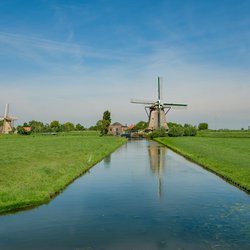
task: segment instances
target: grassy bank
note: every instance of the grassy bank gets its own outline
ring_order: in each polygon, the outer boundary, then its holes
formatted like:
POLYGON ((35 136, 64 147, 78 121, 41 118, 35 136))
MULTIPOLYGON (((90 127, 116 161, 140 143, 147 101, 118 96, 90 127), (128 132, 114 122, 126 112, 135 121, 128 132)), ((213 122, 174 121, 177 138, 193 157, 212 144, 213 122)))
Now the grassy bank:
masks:
POLYGON ((35 206, 50 201, 54 196, 60 192, 70 183, 125 142, 125 139, 116 137, 99 137, 97 133, 89 133, 51 135, 19 136, 15 135, 9 136, 0 136, 0 214, 12 210, 35 206))
POLYGON ((199 164, 234 184, 249 192, 250 192, 250 138, 223 138, 219 137, 213 138, 212 136, 208 137, 194 137, 158 138, 155 140, 165 145, 189 159, 199 164))

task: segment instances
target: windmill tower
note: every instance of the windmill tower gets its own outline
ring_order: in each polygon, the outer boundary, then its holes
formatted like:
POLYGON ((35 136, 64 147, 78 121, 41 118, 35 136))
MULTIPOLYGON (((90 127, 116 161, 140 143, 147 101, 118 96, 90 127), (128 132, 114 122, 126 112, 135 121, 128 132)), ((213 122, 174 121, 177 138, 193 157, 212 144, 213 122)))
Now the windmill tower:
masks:
POLYGON ((166 120, 166 115, 172 107, 186 107, 187 105, 188 104, 184 104, 164 103, 162 100, 162 95, 161 91, 162 87, 161 84, 160 77, 158 77, 157 92, 157 101, 147 101, 143 100, 131 99, 131 103, 142 104, 146 105, 145 106, 145 110, 147 114, 149 119, 148 126, 148 130, 153 130, 161 128, 169 129, 168 128, 166 120))
POLYGON ((14 120, 18 120, 16 119, 18 118, 9 116, 9 104, 6 104, 5 108, 5 112, 4 117, 0 117, 0 121, 3 121, 3 124, 1 128, 0 127, 0 132, 4 134, 8 134, 12 132, 13 130, 14 120))

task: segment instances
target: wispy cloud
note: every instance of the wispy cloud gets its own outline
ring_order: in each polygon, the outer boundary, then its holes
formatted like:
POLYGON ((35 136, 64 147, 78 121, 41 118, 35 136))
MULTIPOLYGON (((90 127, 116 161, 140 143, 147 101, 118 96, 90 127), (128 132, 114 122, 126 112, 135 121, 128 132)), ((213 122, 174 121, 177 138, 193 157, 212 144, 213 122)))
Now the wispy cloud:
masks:
MULTIPOLYGON (((0 53, 5 56, 14 58, 17 60, 31 63, 34 66, 41 66, 45 68, 50 68, 52 64, 53 66, 67 64, 67 62, 65 59, 69 58, 76 63, 80 63, 84 56, 84 52, 78 45, 74 44, 58 42, 29 36, 17 34, 13 34, 0 32, 0 53)), ((32 67, 30 70, 32 71, 32 67)))
POLYGON ((30 61, 34 65, 36 64, 44 67, 51 68, 52 65, 57 66, 61 66, 64 70, 66 65, 69 70, 76 68, 79 66, 87 67, 87 63, 85 63, 85 60, 89 59, 110 61, 115 60, 115 61, 124 59, 122 54, 111 54, 109 50, 102 50, 89 47, 81 44, 82 45, 72 42, 61 42, 35 37, 25 35, 17 34, 6 33, 0 32, 0 53, 3 56, 12 56, 19 60, 30 61))

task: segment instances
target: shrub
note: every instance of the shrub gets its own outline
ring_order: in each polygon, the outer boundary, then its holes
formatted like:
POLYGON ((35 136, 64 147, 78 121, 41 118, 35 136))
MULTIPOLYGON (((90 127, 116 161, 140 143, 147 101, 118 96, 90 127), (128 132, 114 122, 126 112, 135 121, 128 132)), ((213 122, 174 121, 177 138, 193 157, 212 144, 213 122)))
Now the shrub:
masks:
POLYGON ((78 123, 77 125, 76 123, 75 129, 78 131, 82 131, 87 130, 83 127, 85 126, 82 126, 82 125, 78 123))
POLYGON ((201 130, 207 130, 208 128, 208 124, 204 122, 202 124, 201 122, 198 126, 198 129, 201 130))
POLYGON ((133 132, 146 130, 148 126, 148 123, 144 121, 142 121, 138 122, 132 129, 129 129, 133 132))
POLYGON ((183 126, 180 124, 172 122, 168 122, 168 127, 171 128, 177 126, 183 126))
POLYGON ((195 136, 197 133, 197 128, 195 126, 189 125, 186 126, 186 123, 184 126, 184 136, 195 136))
POLYGON ((167 132, 166 129, 163 128, 155 130, 149 134, 149 138, 153 139, 152 138, 162 137, 166 137, 167 136, 167 132))
POLYGON ((173 137, 183 136, 184 134, 184 128, 180 125, 175 125, 171 127, 170 127, 168 132, 168 136, 173 137))

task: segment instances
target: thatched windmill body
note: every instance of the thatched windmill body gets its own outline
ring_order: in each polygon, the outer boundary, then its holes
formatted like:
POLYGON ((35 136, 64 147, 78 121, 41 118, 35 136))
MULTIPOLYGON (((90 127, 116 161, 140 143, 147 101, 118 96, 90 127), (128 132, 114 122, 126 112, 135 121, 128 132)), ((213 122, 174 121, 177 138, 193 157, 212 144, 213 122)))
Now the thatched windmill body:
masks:
POLYGON ((158 77, 157 90, 157 101, 147 101, 143 100, 131 99, 131 103, 142 104, 146 105, 145 106, 145 110, 147 114, 149 119, 148 124, 148 130, 153 130, 161 128, 169 129, 166 121, 166 115, 172 107, 185 107, 188 105, 186 104, 168 103, 164 103, 162 100, 162 89, 160 77, 158 77))
POLYGON ((14 120, 18 120, 16 119, 18 118, 9 116, 9 104, 6 104, 5 109, 5 113, 3 117, 0 117, 0 121, 3 121, 3 124, 1 128, 0 127, 0 132, 4 134, 8 134, 12 132, 13 132, 13 130, 14 120))

